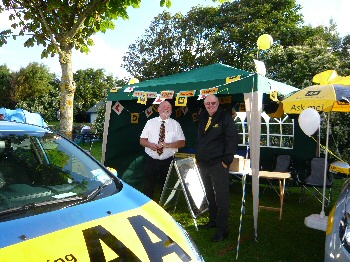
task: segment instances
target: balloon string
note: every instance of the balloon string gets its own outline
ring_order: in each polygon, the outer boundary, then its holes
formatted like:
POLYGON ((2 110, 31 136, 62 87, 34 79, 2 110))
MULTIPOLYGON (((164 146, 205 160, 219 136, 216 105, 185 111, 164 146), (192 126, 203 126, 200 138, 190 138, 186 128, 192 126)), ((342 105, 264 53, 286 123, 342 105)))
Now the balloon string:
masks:
MULTIPOLYGON (((326 149, 326 147, 324 145, 320 144, 320 145, 323 149, 325 152, 327 150, 329 153, 339 160, 343 162, 346 162, 343 160, 335 154, 330 150, 328 149, 330 148, 326 149)), ((316 139, 315 138, 311 136, 313 140, 317 143, 316 139)))

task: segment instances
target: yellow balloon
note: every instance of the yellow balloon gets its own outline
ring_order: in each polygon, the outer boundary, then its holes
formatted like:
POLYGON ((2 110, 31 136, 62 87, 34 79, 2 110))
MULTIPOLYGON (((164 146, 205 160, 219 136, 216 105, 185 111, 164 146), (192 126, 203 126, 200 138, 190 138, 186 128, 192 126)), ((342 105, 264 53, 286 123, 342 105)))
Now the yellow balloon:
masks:
POLYGON ((259 49, 264 50, 268 49, 272 46, 273 42, 273 38, 271 36, 267 34, 264 34, 260 36, 259 37, 257 41, 257 45, 259 49))
POLYGON ((134 84, 139 83, 139 80, 137 78, 134 78, 130 79, 129 83, 130 85, 134 84))

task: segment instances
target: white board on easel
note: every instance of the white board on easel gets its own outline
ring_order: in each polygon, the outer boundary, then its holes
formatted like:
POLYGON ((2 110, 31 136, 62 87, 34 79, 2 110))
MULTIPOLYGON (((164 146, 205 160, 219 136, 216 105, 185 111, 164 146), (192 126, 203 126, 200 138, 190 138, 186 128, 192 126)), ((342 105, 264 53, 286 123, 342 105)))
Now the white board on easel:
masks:
POLYGON ((197 217, 202 214, 208 210, 208 204, 203 183, 197 166, 193 157, 189 157, 189 158, 173 160, 168 173, 163 189, 160 200, 160 205, 166 208, 171 202, 175 203, 175 209, 180 192, 183 192, 189 209, 194 221, 196 229, 198 230, 196 220, 197 217), (176 170, 177 178, 172 171, 174 166, 176 170))

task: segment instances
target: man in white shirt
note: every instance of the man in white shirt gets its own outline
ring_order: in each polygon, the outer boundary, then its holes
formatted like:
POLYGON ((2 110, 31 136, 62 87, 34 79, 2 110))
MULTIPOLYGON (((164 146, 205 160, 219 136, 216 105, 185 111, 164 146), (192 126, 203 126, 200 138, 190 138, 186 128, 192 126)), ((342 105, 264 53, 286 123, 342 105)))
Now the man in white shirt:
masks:
POLYGON ((146 154, 145 175, 144 173, 143 193, 152 199, 153 197, 155 187, 160 176, 161 183, 164 183, 170 164, 179 148, 185 147, 185 137, 179 123, 170 117, 172 110, 171 104, 167 101, 163 101, 158 108, 159 116, 148 120, 140 136, 140 143, 145 149, 146 154), (165 129, 164 134, 162 139, 160 139, 161 127, 162 123, 164 123, 165 129))

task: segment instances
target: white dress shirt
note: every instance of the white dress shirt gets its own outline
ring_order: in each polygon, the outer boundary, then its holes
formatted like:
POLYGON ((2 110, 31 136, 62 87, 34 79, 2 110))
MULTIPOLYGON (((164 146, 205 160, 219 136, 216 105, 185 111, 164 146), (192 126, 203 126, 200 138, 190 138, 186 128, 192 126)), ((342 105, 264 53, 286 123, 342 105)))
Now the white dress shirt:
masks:
MULTIPOLYGON (((164 143, 173 143, 180 140, 185 140, 185 136, 179 123, 175 119, 168 118, 165 122, 165 138, 164 143)), ((163 120, 159 117, 155 117, 147 121, 147 122, 139 138, 145 138, 151 143, 158 144, 160 127, 163 120)), ((178 150, 177 148, 163 148, 163 153, 160 155, 158 155, 157 151, 154 151, 148 147, 145 147, 145 151, 148 155, 154 159, 157 159, 161 160, 166 159, 173 156, 178 150)))

